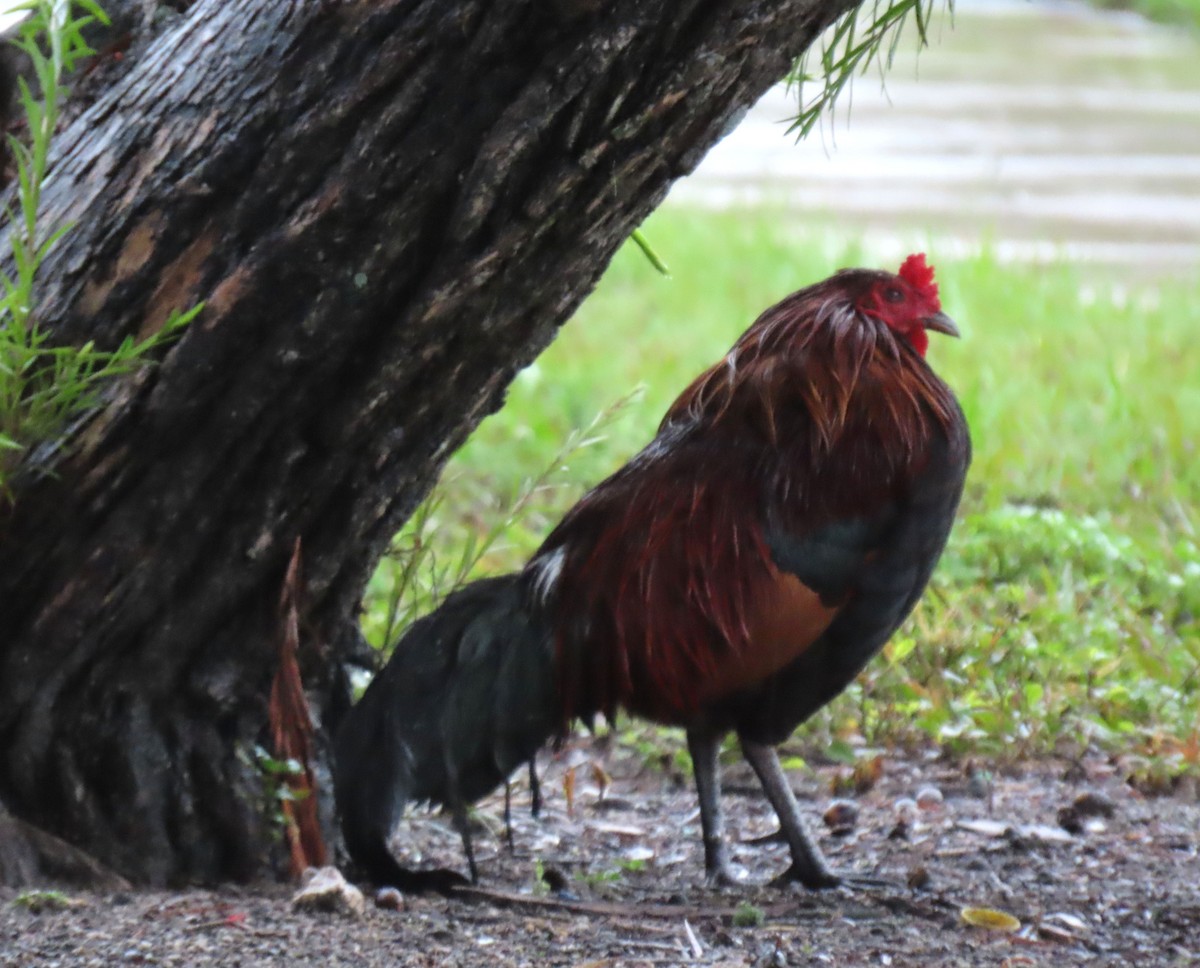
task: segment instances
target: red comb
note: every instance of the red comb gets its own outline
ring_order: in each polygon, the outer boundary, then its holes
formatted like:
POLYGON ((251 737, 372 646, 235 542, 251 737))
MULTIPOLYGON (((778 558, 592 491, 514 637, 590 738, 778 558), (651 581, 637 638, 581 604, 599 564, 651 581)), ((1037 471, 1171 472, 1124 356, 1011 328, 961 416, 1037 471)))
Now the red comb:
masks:
POLYGON ((940 310, 940 302, 938 294, 938 287, 934 280, 934 268, 926 263, 925 253, 917 253, 909 256, 900 267, 899 274, 900 278, 929 299, 934 305, 935 311, 940 310))

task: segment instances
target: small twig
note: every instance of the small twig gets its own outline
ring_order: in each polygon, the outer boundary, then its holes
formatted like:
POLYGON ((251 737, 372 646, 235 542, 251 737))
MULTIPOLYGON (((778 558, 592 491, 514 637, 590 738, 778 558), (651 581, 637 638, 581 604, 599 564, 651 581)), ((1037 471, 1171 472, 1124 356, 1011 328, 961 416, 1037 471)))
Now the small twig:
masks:
POLYGON ((243 921, 231 920, 227 917, 193 924, 188 926, 189 931, 198 931, 223 927, 233 928, 256 937, 269 938, 285 938, 289 936, 288 932, 279 930, 262 929, 252 927, 243 921))
POLYGON ((651 950, 668 951, 673 953, 677 956, 679 952, 679 948, 678 944, 638 939, 627 939, 622 939, 621 944, 627 947, 651 950))
MULTIPOLYGON (((694 905, 648 904, 629 905, 609 902, 590 902, 512 893, 473 886, 454 886, 450 892, 451 896, 469 900, 479 900, 504 905, 567 911, 575 914, 635 920, 649 918, 677 919, 681 917, 692 919, 711 919, 732 920, 738 912, 733 907, 707 907, 694 905)), ((768 906, 763 910, 767 916, 778 917, 795 913, 803 904, 802 898, 768 906)))

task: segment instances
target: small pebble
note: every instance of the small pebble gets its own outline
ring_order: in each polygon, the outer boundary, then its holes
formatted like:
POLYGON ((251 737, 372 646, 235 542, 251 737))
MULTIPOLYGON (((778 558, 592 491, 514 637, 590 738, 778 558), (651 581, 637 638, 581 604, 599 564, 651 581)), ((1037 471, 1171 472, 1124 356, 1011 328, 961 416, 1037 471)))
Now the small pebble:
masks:
POLYGON ((399 890, 393 887, 383 887, 377 891, 374 901, 376 908, 399 911, 404 909, 404 901, 403 896, 399 890))
POLYGON ((1101 792, 1089 791, 1077 796, 1071 806, 1080 817, 1099 817, 1112 818, 1116 812, 1116 806, 1112 800, 1101 792))
POLYGON ((916 804, 921 810, 928 811, 932 811, 941 809, 944 799, 942 792, 935 786, 929 785, 921 788, 917 791, 916 798, 916 804))
POLYGON ((987 799, 992 794, 993 780, 991 771, 975 769, 969 773, 967 784, 967 791, 970 796, 980 799, 987 799))
POLYGON ((354 917, 362 916, 365 908, 365 900, 361 891, 355 886, 346 882, 342 874, 334 867, 328 866, 319 868, 310 868, 303 873, 301 879, 302 887, 293 896, 291 902, 293 909, 311 911, 331 911, 354 917))
POLYGON ((856 825, 858 817, 858 807, 854 802, 840 799, 832 802, 823 815, 823 819, 827 827, 836 835, 843 836, 853 831, 856 825))
POLYGON ((916 801, 909 797, 903 797, 896 800, 893 807, 897 818, 897 822, 909 825, 916 821, 918 813, 918 806, 916 801))
POLYGON ((1074 805, 1061 807, 1057 813, 1057 820, 1060 827, 1064 830, 1074 835, 1082 834, 1084 829, 1080 813, 1074 805))

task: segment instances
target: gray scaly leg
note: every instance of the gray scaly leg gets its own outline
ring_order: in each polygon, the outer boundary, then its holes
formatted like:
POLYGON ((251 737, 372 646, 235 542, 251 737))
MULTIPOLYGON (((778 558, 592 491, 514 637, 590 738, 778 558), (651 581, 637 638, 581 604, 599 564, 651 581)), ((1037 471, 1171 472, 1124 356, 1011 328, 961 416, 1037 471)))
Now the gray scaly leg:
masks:
POLYGON ((478 884, 478 874, 469 819, 466 807, 461 801, 455 801, 451 808, 453 822, 460 835, 468 863, 471 884, 478 884))
POLYGON ((719 737, 711 733, 697 730, 687 730, 688 747, 692 760, 700 810, 705 857, 706 880, 710 886, 736 885, 737 881, 730 869, 724 835, 724 825, 720 799, 720 783, 718 761, 719 737))
POLYGON ((778 880, 797 880, 810 889, 828 888, 840 884, 843 880, 830 869, 821 851, 807 831, 794 795, 787 781, 774 747, 740 738, 744 756, 755 772, 778 818, 792 856, 792 866, 778 880))

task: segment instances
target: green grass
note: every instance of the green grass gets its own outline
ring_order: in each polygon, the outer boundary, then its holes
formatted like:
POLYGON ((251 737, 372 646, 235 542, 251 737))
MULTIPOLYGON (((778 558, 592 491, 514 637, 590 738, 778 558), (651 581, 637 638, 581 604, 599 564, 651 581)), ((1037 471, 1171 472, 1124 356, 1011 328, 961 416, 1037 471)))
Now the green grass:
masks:
POLYGON ((1127 9, 1135 11, 1150 19, 1167 24, 1185 26, 1195 29, 1200 28, 1200 0, 1094 0, 1097 6, 1113 9, 1127 9))
MULTIPOLYGON (((965 331, 962 342, 935 337, 929 359, 958 392, 972 428, 975 455, 960 520, 929 594, 866 675, 811 726, 820 741, 859 736, 873 744, 934 741, 954 750, 1018 756, 1096 747, 1147 754, 1174 768, 1196 763, 1193 736, 1200 693, 1200 401, 1200 280, 1129 291, 1068 266, 1003 266, 990 256, 950 259, 932 247, 945 307, 965 331)), ((697 372, 714 362, 763 307, 844 265, 879 263, 839 237, 766 213, 721 214, 667 210, 648 222, 645 232, 675 273, 664 280, 631 245, 619 253, 600 285, 548 352, 513 384, 505 410, 487 420, 446 470, 439 509, 425 521, 424 538, 442 562, 452 560, 469 535, 480 538, 521 492, 524 481, 553 466, 514 524, 479 558, 476 574, 519 567, 566 508, 649 439, 666 406, 697 372), (637 383, 646 390, 609 419, 604 438, 560 459, 561 441, 637 383)), ((376 628, 394 563, 377 574, 368 625, 376 628)))

